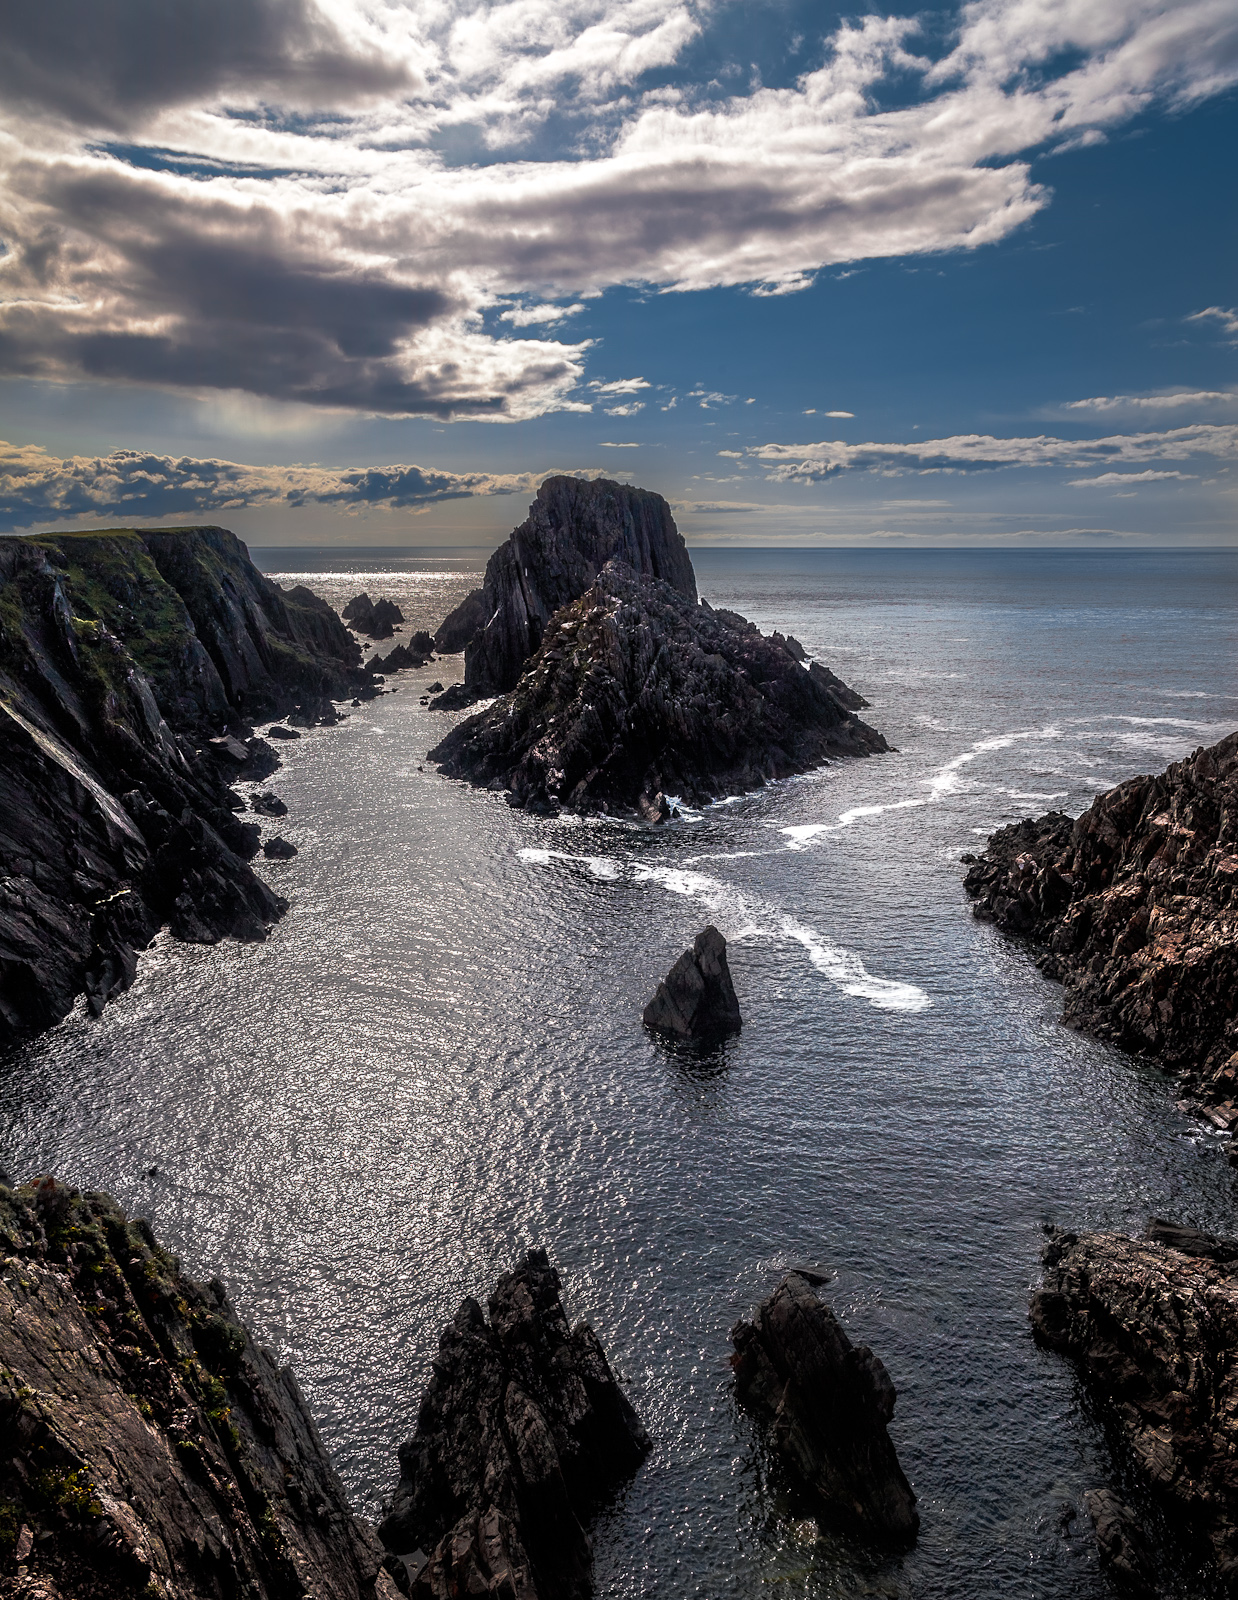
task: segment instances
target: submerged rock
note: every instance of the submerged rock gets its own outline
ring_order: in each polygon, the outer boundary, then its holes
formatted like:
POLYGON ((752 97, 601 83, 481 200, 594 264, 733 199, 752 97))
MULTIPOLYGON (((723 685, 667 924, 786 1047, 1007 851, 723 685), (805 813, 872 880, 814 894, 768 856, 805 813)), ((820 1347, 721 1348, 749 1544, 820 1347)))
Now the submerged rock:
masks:
POLYGON ((1098 797, 1076 821, 1057 812, 1005 828, 990 836, 984 855, 969 866, 964 888, 976 900, 975 915, 1037 948, 1036 966, 1065 985, 1064 1021, 1130 1050, 1156 1057, 1182 1079, 1186 1089, 1209 1104, 1218 1126, 1238 1130, 1238 850, 1238 737, 1236 733, 1153 776, 1137 777, 1098 797))
POLYGON ((619 559, 637 576, 660 579, 691 603, 696 601, 696 583, 686 546, 662 495, 602 479, 590 481, 559 475, 542 482, 527 519, 489 559, 479 608, 471 595, 440 627, 439 634, 458 633, 466 606, 483 618, 479 629, 465 645, 465 688, 475 698, 499 694, 514 688, 528 659, 538 650, 551 617, 585 593, 608 562, 619 559))
MULTIPOLYGON (((1045 1286, 1031 1295, 1030 1316, 1038 1340, 1074 1359, 1127 1448, 1132 1465, 1179 1526, 1202 1529, 1230 1593, 1238 1590, 1238 1389, 1238 1246, 1185 1229, 1178 1232, 1179 1249, 1154 1239, 1136 1240, 1120 1234, 1054 1232, 1044 1252, 1045 1286)), ((1154 1223, 1150 1231, 1165 1232, 1169 1224, 1154 1223)))
POLYGON ((143 1220, 131 1221, 107 1195, 82 1193, 46 1178, 21 1188, 0 1187, 0 1591, 25 1600, 175 1596, 179 1600, 288 1600, 395 1600, 395 1587, 381 1567, 383 1551, 372 1529, 353 1515, 294 1378, 241 1327, 218 1279, 203 1287, 186 1278, 143 1220))
POLYGON ((467 1298, 444 1333, 413 1438, 400 1449, 400 1481, 380 1535, 409 1576, 411 1594, 421 1600, 473 1595, 506 1600, 582 1600, 591 1593, 591 1541, 585 1526, 598 1506, 633 1472, 650 1447, 648 1436, 616 1383, 596 1335, 584 1322, 570 1330, 561 1302, 559 1279, 544 1251, 534 1250, 513 1273, 502 1276, 489 1298, 489 1321, 476 1301, 467 1298))
MULTIPOLYGON (((759 787, 767 781, 810 770, 832 756, 869 754, 889 749, 882 736, 857 718, 836 692, 750 624, 702 606, 661 580, 639 578, 629 569, 612 564, 579 600, 557 612, 515 689, 454 728, 429 756, 447 774, 481 786, 509 788, 515 803, 544 811, 564 805, 581 812, 638 809, 661 791, 697 803, 759 787)), ((450 689, 434 705, 449 710, 459 701, 450 689)))
POLYGON ((712 924, 697 935, 692 948, 684 951, 661 984, 642 1015, 646 1026, 675 1040, 713 1041, 740 1032, 742 1025, 740 1010, 728 966, 725 939, 712 924))
POLYGON ((853 1346, 829 1307, 817 1296, 806 1276, 792 1272, 757 1310, 751 1323, 740 1321, 732 1331, 737 1398, 768 1425, 770 1441, 789 1471, 815 1502, 823 1518, 855 1536, 879 1542, 906 1544, 915 1539, 920 1524, 914 1495, 900 1467, 886 1427, 893 1414, 897 1392, 880 1360, 866 1346, 853 1346))

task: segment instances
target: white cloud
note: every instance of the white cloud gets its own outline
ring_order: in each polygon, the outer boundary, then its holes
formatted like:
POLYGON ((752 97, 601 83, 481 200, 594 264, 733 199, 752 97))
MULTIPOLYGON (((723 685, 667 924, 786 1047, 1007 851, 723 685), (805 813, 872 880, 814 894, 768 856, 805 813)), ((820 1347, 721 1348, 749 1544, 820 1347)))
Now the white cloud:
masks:
POLYGON ((1238 391, 1176 391, 1168 394, 1145 396, 1133 396, 1125 395, 1092 397, 1064 403, 1064 409, 1102 412, 1121 410, 1165 410, 1213 405, 1238 403, 1238 391))
POLYGON ((841 410, 831 410, 824 413, 827 417, 834 418, 851 418, 855 415, 853 412, 841 410))
MULTIPOLYGON (((1023 156, 1044 143, 1085 142, 1159 107, 1184 107, 1238 82, 1238 11, 1219 0, 974 0, 960 10, 954 45, 940 62, 921 57, 915 19, 870 16, 833 32, 822 65, 788 87, 725 93, 688 75, 685 51, 712 23, 707 0, 510 0, 484 8, 465 0, 177 0, 182 44, 172 71, 156 71, 142 0, 93 0, 76 28, 57 26, 55 7, 9 6, 0 20, 0 79, 6 176, 0 200, 0 372, 59 381, 86 378, 232 390, 344 410, 510 420, 576 405, 589 344, 486 334, 479 313, 496 306, 506 329, 547 327, 611 285, 644 284, 675 291, 738 284, 777 294, 805 288, 823 265, 978 247, 1005 237, 1050 201, 1023 156), (440 155, 464 140, 465 160, 440 155)), ((1216 306, 1194 314, 1235 337, 1238 313, 1216 306)), ((706 409, 736 399, 697 392, 706 409)))
POLYGON ((716 453, 721 457, 735 459, 742 459, 744 453, 738 450, 722 449, 716 453))
POLYGON ((1238 459, 1238 425, 1198 424, 1163 432, 1120 435, 1091 440, 1069 440, 1046 435, 1005 438, 974 434, 911 442, 873 442, 850 444, 842 440, 790 445, 772 443, 750 448, 749 453, 764 462, 778 481, 818 482, 849 470, 875 471, 883 474, 953 472, 1020 467, 1081 466, 1187 459, 1200 456, 1238 459))
POLYGON ((701 409, 711 409, 720 405, 733 404, 738 396, 697 388, 687 392, 687 397, 696 399, 701 409))
POLYGON ((1197 475, 1171 470, 1166 471, 1146 470, 1141 472, 1131 473, 1108 472, 1092 478, 1067 480, 1072 487, 1106 487, 1123 486, 1133 483, 1143 483, 1167 480, 1192 481, 1197 475))
POLYGON ((651 387, 650 383, 642 377, 638 377, 607 382, 597 380, 591 381, 588 387, 604 395, 619 395, 634 394, 651 387))
POLYGON ((624 417, 635 415, 644 409, 645 403, 638 401, 622 405, 606 408, 606 415, 624 417))
POLYGON ((639 448, 639 442, 628 442, 602 441, 598 448, 623 449, 632 449, 639 448))
POLYGON ((1212 306, 1188 316, 1185 320, 1189 322, 1202 322, 1209 321, 1219 323, 1225 337, 1232 340, 1238 340, 1238 309, 1212 306))

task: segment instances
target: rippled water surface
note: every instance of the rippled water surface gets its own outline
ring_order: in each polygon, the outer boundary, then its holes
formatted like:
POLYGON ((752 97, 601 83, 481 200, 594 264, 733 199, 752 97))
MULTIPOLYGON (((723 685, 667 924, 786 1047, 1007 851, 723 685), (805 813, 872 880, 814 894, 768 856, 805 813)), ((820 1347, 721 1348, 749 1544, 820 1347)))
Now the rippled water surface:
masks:
MULTIPOLYGON (((159 941, 134 985, 97 1023, 78 1016, 0 1064, 0 1159, 24 1175, 49 1169, 144 1212, 195 1273, 222 1273, 243 1316, 296 1370, 357 1505, 373 1513, 389 1489, 442 1326, 465 1293, 481 1294, 526 1244, 545 1243, 562 1269, 569 1312, 592 1319, 657 1446, 597 1533, 600 1596, 1093 1596, 1107 1593, 1086 1539, 1061 1523, 1062 1508, 1115 1470, 1066 1365, 1032 1345, 1025 1315, 1046 1222, 1139 1228, 1150 1211, 1232 1232, 1234 1183, 1219 1142, 1181 1111, 1159 1073, 1059 1025, 1060 991, 968 911, 958 857, 1003 822, 1056 807, 1074 812, 1123 777, 1156 769, 1238 726, 1235 567, 1230 553, 694 552, 703 594, 799 639, 871 700, 869 716, 899 753, 834 766, 661 829, 530 818, 428 771, 423 758, 450 721, 418 704, 427 684, 460 676, 459 657, 395 679, 400 689, 292 746, 272 785, 291 808, 277 826, 301 854, 262 869, 293 907, 265 945, 195 948, 159 941), (920 1540, 906 1557, 872 1560, 818 1529, 785 1495, 730 1394, 728 1329, 795 1264, 835 1273, 827 1294, 852 1335, 880 1353, 900 1391, 892 1433, 923 1512, 920 1540), (745 1030, 716 1060, 677 1061, 642 1032, 639 1014, 658 978, 707 920, 727 935, 745 1030)), ((361 587, 397 598, 413 626, 433 625, 477 580, 482 556, 258 552, 267 571, 293 572, 339 606, 361 587)))

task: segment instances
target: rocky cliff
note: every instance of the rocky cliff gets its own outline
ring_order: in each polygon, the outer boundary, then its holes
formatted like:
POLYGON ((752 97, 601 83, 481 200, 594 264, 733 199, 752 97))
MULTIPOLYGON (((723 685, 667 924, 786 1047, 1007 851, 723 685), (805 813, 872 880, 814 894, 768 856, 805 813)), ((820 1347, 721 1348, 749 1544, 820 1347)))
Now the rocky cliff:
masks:
POLYGON ((1054 1233, 1045 1251, 1045 1284, 1031 1298, 1031 1320, 1038 1339, 1077 1361, 1088 1384, 1116 1428, 1140 1477, 1181 1529, 1198 1533, 1211 1545, 1226 1592, 1238 1593, 1238 1244, 1154 1220, 1144 1241, 1113 1233, 1054 1233))
POLYGON ((1123 1048, 1157 1057, 1212 1109, 1213 1121, 1238 1129, 1238 733, 1153 776, 1137 777, 1102 795, 1075 821, 1057 812, 992 834, 984 854, 969 867, 964 886, 976 902, 975 915, 1032 944, 1039 969, 1066 985, 1064 1019, 1071 1025, 1111 1040, 1123 1048))
POLYGON ((207 942, 226 935, 259 939, 283 905, 246 865, 258 849, 258 828, 237 822, 228 782, 239 775, 261 777, 278 763, 271 749, 217 737, 229 730, 246 736, 251 718, 289 713, 304 723, 334 717, 329 698, 354 695, 369 682, 358 666, 360 651, 332 610, 305 588, 283 591, 254 569, 242 544, 223 528, 190 528, 0 540, 0 1043, 59 1021, 82 991, 95 1011, 133 979, 137 952, 166 923, 177 937, 207 942))
POLYGON ((47 1179, 14 1190, 0 1183, 0 1596, 13 1600, 297 1600, 395 1600, 396 1588, 380 1567, 383 1552, 373 1531, 353 1516, 294 1380, 238 1323, 219 1281, 203 1286, 189 1281, 140 1219, 132 1223, 108 1196, 81 1193, 47 1179))
POLYGON ((401 1479, 380 1535, 406 1573, 413 1600, 455 1600, 466 1595, 504 1600, 584 1600, 592 1591, 589 1523, 596 1509, 635 1471, 651 1442, 612 1375, 601 1345, 587 1323, 570 1329, 561 1301, 559 1279, 544 1251, 531 1251, 517 1269, 501 1278, 489 1298, 489 1321, 476 1301, 467 1298, 444 1333, 413 1438, 400 1449, 401 1479))
POLYGON ((751 1323, 741 1321, 732 1331, 737 1398, 767 1424, 772 1445, 825 1520, 858 1538, 904 1545, 915 1538, 919 1525, 915 1496, 902 1471, 886 1428, 894 1413, 896 1390, 880 1359, 866 1346, 853 1346, 831 1309, 815 1293, 815 1281, 792 1272, 758 1308, 751 1323))
POLYGON ((853 714, 857 697, 817 664, 806 670, 785 640, 768 639, 743 619, 698 603, 680 588, 612 562, 580 597, 555 613, 515 689, 455 728, 429 755, 446 774, 510 793, 512 804, 541 810, 636 811, 654 818, 663 811, 663 792, 699 803, 810 769, 833 757, 887 751, 885 739, 853 714))
POLYGON ((475 698, 502 693, 515 687, 527 659, 538 649, 551 616, 583 595, 607 562, 618 558, 640 576, 661 579, 690 601, 696 601, 695 579, 686 546, 661 495, 606 480, 587 481, 560 475, 542 482, 527 519, 488 560, 480 605, 474 591, 439 628, 440 648, 450 651, 469 617, 481 616, 481 627, 465 644, 465 690, 475 698))

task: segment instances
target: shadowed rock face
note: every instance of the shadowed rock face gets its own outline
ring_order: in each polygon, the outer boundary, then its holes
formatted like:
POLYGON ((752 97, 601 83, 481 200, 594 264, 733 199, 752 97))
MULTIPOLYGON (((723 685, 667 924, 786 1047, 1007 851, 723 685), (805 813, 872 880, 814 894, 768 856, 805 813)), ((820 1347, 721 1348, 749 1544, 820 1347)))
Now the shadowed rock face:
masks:
POLYGON ((458 725, 429 755, 447 775, 511 792, 511 803, 547 811, 565 805, 582 812, 617 810, 659 815, 662 792, 697 803, 755 788, 772 779, 808 770, 834 756, 866 754, 889 749, 883 737, 856 717, 817 666, 807 672, 785 645, 763 637, 752 625, 702 606, 660 580, 640 579, 616 563, 600 575, 580 599, 556 613, 516 689, 458 725))
POLYGON ((411 1593, 421 1600, 445 1600, 458 1595, 492 1596, 499 1600, 582 1600, 591 1593, 591 1542, 584 1526, 597 1506, 631 1474, 649 1449, 648 1437, 614 1379, 600 1345, 587 1323, 570 1330, 559 1296, 559 1280, 544 1251, 531 1251, 518 1269, 500 1279, 489 1299, 489 1322, 475 1300, 467 1299, 443 1335, 414 1436, 400 1451, 401 1478, 380 1537, 410 1573, 411 1593))
POLYGON ((484 590, 479 588, 470 592, 465 598, 441 623, 433 638, 434 648, 441 654, 460 653, 480 630, 488 619, 484 590))
POLYGON ((1214 1107, 1216 1123, 1238 1129, 1238 734, 1233 734, 1155 776, 1137 777, 1100 796, 1075 822, 1058 812, 1010 826, 992 835, 983 856, 969 867, 964 887, 977 902, 974 915, 1037 947, 1036 966, 1066 985, 1064 1021, 1128 1049, 1158 1057, 1192 1092, 1214 1107))
POLYGON ((250 1340, 217 1281, 203 1287, 185 1278, 142 1221, 131 1222, 107 1195, 79 1193, 46 1179, 14 1190, 0 1184, 0 1563, 0 1591, 6 1595, 91 1600, 171 1600, 291 1600, 395 1600, 395 1587, 380 1567, 383 1552, 372 1529, 353 1516, 291 1372, 250 1340))
MULTIPOLYGON (((587 481, 560 475, 544 481, 526 519, 488 561, 482 594, 482 626, 466 645, 465 688, 476 697, 505 693, 515 686, 529 657, 538 649, 551 616, 583 595, 609 560, 620 559, 639 576, 661 579, 690 601, 696 601, 695 579, 686 546, 661 495, 606 480, 587 481)), ((439 633, 456 631, 455 621, 473 601, 472 595, 442 626, 439 633)))
POLYGON ((758 1309, 751 1323, 741 1322, 732 1330, 737 1398, 769 1426, 769 1440, 791 1473, 815 1501, 823 1518, 856 1537, 904 1545, 915 1539, 919 1524, 914 1495, 901 1470, 887 1428, 895 1406, 896 1390, 880 1360, 865 1346, 853 1346, 829 1307, 820 1300, 805 1277, 793 1272, 758 1309))
POLYGON ((1153 1239, 1135 1240, 1116 1233, 1055 1233, 1045 1250, 1045 1286, 1031 1296, 1030 1316, 1040 1341, 1073 1358, 1124 1439, 1136 1470, 1183 1528, 1197 1528, 1210 1543, 1228 1592, 1238 1592, 1238 1266, 1235 1244, 1154 1221, 1148 1232, 1175 1239, 1177 1247, 1153 1239))
POLYGON ((220 527, 0 540, 0 1043, 60 1020, 83 990, 96 1011, 134 977, 136 954, 163 924, 185 939, 261 938, 284 905, 246 865, 258 850, 258 828, 233 817, 231 780, 269 775, 279 761, 263 741, 213 737, 258 716, 292 715, 302 722, 335 719, 330 699, 365 691, 358 649, 333 611, 307 589, 281 590, 256 571, 239 541, 220 527))
POLYGON ((642 1016, 646 1026, 668 1037, 683 1041, 714 1041, 739 1032, 743 1024, 727 961, 726 941, 712 924, 696 937, 692 948, 683 952, 657 990, 642 1016))

